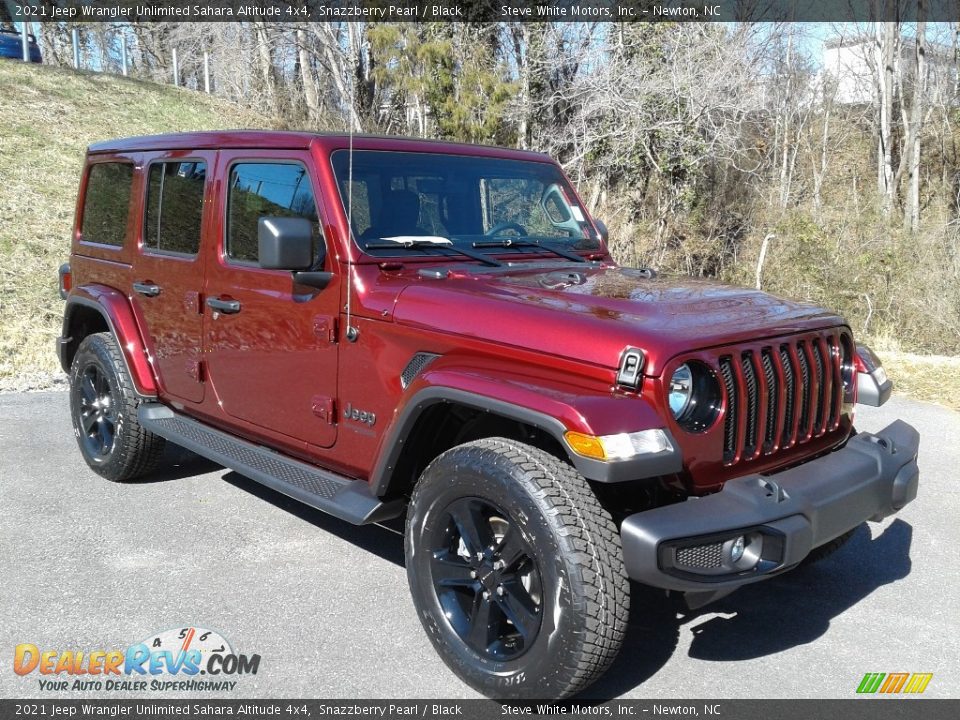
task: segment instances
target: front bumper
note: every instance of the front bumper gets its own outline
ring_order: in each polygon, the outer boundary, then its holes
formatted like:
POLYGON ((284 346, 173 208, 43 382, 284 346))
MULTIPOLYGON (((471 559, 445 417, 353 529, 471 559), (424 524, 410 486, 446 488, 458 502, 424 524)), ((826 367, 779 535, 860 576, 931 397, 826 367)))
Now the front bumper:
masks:
POLYGON ((852 437, 842 449, 771 476, 751 475, 728 481, 719 493, 631 515, 622 524, 621 531, 626 572, 632 579, 652 586, 690 593, 701 598, 697 605, 726 594, 740 586, 776 575, 798 564, 814 548, 831 541, 866 520, 882 520, 916 498, 919 476, 917 461, 919 434, 910 425, 898 420, 876 434, 862 433, 852 437), (734 549, 737 537, 744 537, 740 558, 741 545, 734 549))

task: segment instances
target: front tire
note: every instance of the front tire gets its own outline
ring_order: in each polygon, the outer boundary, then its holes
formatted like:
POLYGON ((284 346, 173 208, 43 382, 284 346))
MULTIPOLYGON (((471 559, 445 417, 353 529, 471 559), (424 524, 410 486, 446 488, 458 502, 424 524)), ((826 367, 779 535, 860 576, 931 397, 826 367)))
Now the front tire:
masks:
POLYGON ((104 332, 89 335, 81 342, 71 365, 70 380, 70 405, 75 435, 82 455, 89 466, 102 477, 115 482, 128 481, 149 473, 156 467, 164 448, 166 440, 140 427, 137 414, 139 400, 128 373, 118 345, 110 333, 104 332))
POLYGON ((585 479, 568 464, 541 450, 512 440, 493 438, 463 444, 444 452, 427 467, 413 492, 405 533, 406 568, 414 603, 424 628, 441 657, 460 678, 485 695, 496 698, 563 698, 579 693, 601 676, 620 651, 629 616, 629 584, 624 570, 619 532, 608 513, 599 503, 585 479))

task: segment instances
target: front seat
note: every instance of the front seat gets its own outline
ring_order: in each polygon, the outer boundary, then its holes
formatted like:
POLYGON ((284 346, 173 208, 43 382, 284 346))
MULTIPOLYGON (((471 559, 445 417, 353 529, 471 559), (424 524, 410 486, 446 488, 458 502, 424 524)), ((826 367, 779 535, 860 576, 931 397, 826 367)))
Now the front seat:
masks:
POLYGON ((417 225, 420 213, 420 199, 418 193, 408 190, 393 190, 385 194, 380 212, 376 223, 362 233, 361 239, 366 239, 407 235, 422 236, 431 234, 417 225))

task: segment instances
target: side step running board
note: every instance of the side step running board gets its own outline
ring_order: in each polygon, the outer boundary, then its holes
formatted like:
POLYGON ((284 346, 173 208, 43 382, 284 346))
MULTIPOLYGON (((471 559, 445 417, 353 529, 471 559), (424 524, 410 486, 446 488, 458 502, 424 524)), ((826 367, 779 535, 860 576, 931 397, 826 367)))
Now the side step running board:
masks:
POLYGON ((357 525, 379 522, 399 516, 403 512, 404 504, 402 500, 383 502, 373 495, 367 482, 350 479, 290 458, 277 452, 222 432, 158 404, 142 404, 138 414, 140 424, 146 429, 168 440, 305 504, 357 525))

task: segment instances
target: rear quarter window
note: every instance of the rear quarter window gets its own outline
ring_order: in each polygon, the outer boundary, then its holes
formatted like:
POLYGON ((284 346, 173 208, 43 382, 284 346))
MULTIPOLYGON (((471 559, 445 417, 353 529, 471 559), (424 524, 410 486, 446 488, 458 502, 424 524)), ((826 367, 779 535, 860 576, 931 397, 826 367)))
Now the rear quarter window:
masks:
POLYGON ((89 169, 81 221, 81 236, 84 241, 118 247, 122 247, 126 235, 127 219, 130 203, 133 173, 133 167, 130 163, 105 162, 91 165, 89 169))

